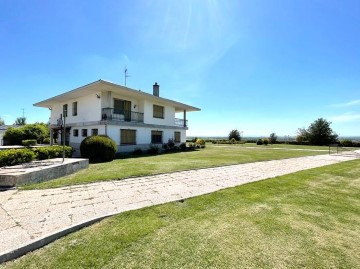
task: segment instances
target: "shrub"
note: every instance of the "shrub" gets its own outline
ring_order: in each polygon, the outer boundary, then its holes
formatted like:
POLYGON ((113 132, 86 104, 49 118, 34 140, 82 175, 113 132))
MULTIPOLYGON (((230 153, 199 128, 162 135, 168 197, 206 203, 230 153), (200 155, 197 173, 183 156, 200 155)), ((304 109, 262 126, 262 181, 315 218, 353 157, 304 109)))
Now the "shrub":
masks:
MULTIPOLYGON (((61 158, 63 153, 63 148, 62 146, 54 145, 55 146, 40 147, 31 149, 33 150, 33 151, 36 155, 38 160, 42 160, 56 158, 61 158)), ((64 147, 65 151, 65 157, 69 158, 72 156, 73 152, 74 151, 72 147, 68 146, 66 146, 64 147)))
POLYGON ((340 141, 341 146, 346 147, 352 147, 353 145, 353 144, 352 140, 346 139, 340 141))
POLYGON ((136 156, 141 155, 143 154, 143 150, 139 148, 136 148, 132 153, 132 155, 138 155, 136 156))
POLYGON ((50 138, 48 137, 46 138, 44 138, 43 143, 44 144, 50 144, 50 138))
POLYGON ((181 149, 179 150, 185 151, 186 149, 186 143, 181 143, 179 147, 181 149))
POLYGON ((4 140, 6 140, 7 144, 12 145, 21 145, 22 140, 24 140, 24 133, 22 128, 17 128, 11 127, 7 129, 4 135, 4 140))
POLYGON ((236 144, 237 142, 238 141, 234 138, 231 138, 230 143, 232 144, 236 144))
POLYGON ((90 136, 84 139, 81 143, 80 148, 81 156, 84 158, 88 158, 90 162, 94 163, 97 162, 105 162, 114 160, 117 151, 117 147, 116 143, 112 139, 107 136, 101 135, 96 135, 94 136, 90 136))
POLYGON ((268 138, 264 138, 262 142, 263 142, 263 145, 267 146, 269 143, 269 139, 268 138))
POLYGON ((191 142, 191 143, 188 144, 188 148, 186 148, 192 151, 196 149, 195 148, 196 144, 191 142))
POLYGON ((0 167, 5 166, 11 166, 20 164, 30 162, 34 160, 36 155, 31 149, 8 149, 10 150, 6 150, 0 151, 0 167))
POLYGON ((159 147, 155 145, 151 145, 149 149, 147 151, 148 154, 158 154, 159 152, 159 147))
POLYGON ((204 140, 199 138, 200 139, 197 139, 195 143, 197 148, 205 148, 205 141, 204 140))
POLYGON ((28 147, 32 146, 36 146, 37 145, 37 141, 33 139, 29 139, 31 140, 24 140, 22 141, 22 145, 28 147))
POLYGON ((278 138, 276 134, 275 133, 271 133, 269 138, 269 142, 272 144, 276 144, 277 142, 277 138, 278 138))
POLYGON ((258 139, 256 143, 258 145, 263 145, 263 143, 262 139, 258 139))

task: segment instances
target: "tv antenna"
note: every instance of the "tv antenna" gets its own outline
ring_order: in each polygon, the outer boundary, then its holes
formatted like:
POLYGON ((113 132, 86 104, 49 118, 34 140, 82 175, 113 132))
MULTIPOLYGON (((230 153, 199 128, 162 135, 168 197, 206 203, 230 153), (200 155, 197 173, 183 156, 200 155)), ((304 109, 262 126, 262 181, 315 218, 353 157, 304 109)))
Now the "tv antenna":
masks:
POLYGON ((125 64, 124 75, 125 81, 125 85, 126 87, 126 82, 128 77, 130 77, 130 75, 128 75, 128 70, 125 64))

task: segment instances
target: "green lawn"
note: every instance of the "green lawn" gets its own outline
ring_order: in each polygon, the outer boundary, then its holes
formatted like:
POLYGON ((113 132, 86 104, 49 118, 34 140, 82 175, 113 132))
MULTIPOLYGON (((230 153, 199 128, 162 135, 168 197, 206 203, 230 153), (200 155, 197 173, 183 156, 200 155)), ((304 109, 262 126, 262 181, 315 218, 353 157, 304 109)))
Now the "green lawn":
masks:
POLYGON ((220 191, 180 202, 175 202, 120 214, 69 235, 43 248, 11 262, 4 264, 0 268, 230 268, 360 268, 360 159, 324 167, 313 169, 220 191))
MULTIPOLYGON (((169 154, 162 154, 155 156, 149 156, 119 159, 107 163, 91 164, 89 168, 69 176, 37 184, 34 184, 21 187, 24 189, 32 189, 60 187, 68 185, 87 183, 101 181, 128 178, 128 177, 143 176, 185 170, 227 165, 279 159, 321 154, 326 154, 326 151, 308 151, 306 150, 319 149, 319 147, 314 147, 294 146, 288 145, 289 149, 299 148, 301 151, 273 149, 267 146, 259 146, 256 148, 247 148, 246 145, 215 145, 208 143, 205 149, 189 152, 181 152, 169 154)), ((324 150, 328 147, 320 147, 324 150)))

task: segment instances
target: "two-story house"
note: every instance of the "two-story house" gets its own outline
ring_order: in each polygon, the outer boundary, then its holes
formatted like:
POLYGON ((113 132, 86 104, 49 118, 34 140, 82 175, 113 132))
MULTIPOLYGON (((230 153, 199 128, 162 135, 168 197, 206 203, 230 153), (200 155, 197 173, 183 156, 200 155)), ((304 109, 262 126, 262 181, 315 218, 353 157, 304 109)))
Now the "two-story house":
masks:
POLYGON ((156 82, 153 86, 153 95, 139 90, 130 89, 126 87, 102 80, 91 83, 54 97, 34 104, 34 106, 48 108, 51 112, 50 124, 51 132, 51 142, 62 143, 61 126, 64 113, 65 115, 65 143, 73 147, 78 151, 81 141, 87 136, 100 134, 107 135, 113 139, 118 145, 118 152, 129 152, 137 148, 145 149, 154 144, 159 144, 166 143, 170 138, 177 144, 181 143, 186 141, 186 132, 188 125, 186 117, 187 112, 196 111, 200 111, 200 109, 195 107, 171 100, 163 98, 159 96, 159 86, 156 82), (175 117, 179 112, 182 117, 181 119, 175 117))

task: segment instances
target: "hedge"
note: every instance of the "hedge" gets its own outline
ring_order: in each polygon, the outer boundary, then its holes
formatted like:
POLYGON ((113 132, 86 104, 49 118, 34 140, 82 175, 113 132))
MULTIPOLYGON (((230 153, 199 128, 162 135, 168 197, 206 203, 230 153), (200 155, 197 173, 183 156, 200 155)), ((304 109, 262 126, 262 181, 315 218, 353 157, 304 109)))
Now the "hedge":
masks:
MULTIPOLYGON (((0 167, 7 166, 11 166, 20 164, 30 162, 34 160, 42 160, 54 158, 58 158, 62 157, 63 146, 56 146, 41 147, 35 148, 15 149, 11 149, 0 151, 0 167)), ((73 148, 65 145, 65 157, 70 158, 73 152, 73 148)))
POLYGON ((81 156, 84 158, 88 158, 91 163, 106 162, 114 160, 117 151, 117 147, 116 142, 109 137, 104 135, 97 135, 93 136, 90 136, 86 138, 81 142, 80 147, 81 156))

